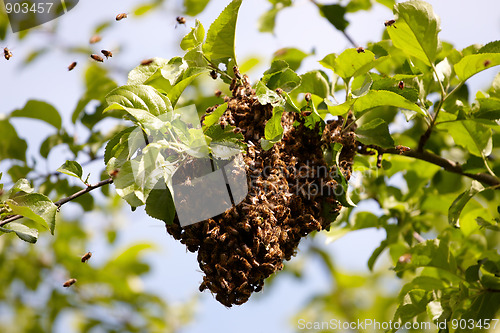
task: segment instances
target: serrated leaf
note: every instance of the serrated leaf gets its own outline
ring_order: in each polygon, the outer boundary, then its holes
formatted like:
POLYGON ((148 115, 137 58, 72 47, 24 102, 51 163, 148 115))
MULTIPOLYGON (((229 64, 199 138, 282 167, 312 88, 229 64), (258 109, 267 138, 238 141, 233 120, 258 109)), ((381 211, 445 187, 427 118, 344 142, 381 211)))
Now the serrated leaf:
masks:
POLYGON ((361 125, 356 131, 356 135, 358 140, 362 143, 366 145, 376 145, 385 148, 390 148, 394 147, 394 142, 389 132, 388 125, 383 119, 379 118, 375 118, 368 123, 361 125))
POLYGON ((167 94, 170 101, 172 105, 172 107, 175 107, 182 93, 191 83, 191 82, 204 72, 207 70, 202 68, 197 68, 197 72, 195 73, 191 72, 191 75, 183 79, 179 82, 173 86, 167 94))
POLYGON ((63 165, 59 167, 56 171, 60 172, 67 175, 75 177, 81 180, 82 179, 83 171, 81 166, 78 162, 74 161, 67 160, 63 165))
POLYGON ((206 115, 206 116, 204 120, 203 127, 205 129, 210 127, 213 125, 218 123, 220 118, 224 113, 227 109, 228 105, 225 103, 220 105, 211 113, 206 115))
POLYGON ((14 214, 21 215, 42 225, 50 230, 52 234, 54 233, 55 223, 55 216, 57 209, 57 207, 49 198, 42 194, 38 193, 31 193, 19 196, 12 199, 7 200, 7 204, 14 214))
POLYGON ((38 238, 38 232, 36 229, 30 228, 22 224, 14 222, 11 222, 0 228, 0 231, 6 233, 14 232, 21 240, 31 243, 36 243, 36 242, 38 238))
POLYGON ((353 111, 356 113, 360 113, 376 107, 383 106, 392 106, 414 111, 422 115, 426 115, 420 107, 414 103, 397 94, 390 91, 380 90, 381 91, 370 90, 367 94, 360 97, 356 99, 353 105, 353 111))
POLYGON ((310 55, 296 48, 283 48, 276 51, 273 55, 274 56, 273 60, 281 60, 286 61, 292 71, 296 71, 301 65, 303 59, 310 55))
MULTIPOLYGON (((371 51, 367 50, 363 52, 359 52, 355 49, 348 49, 343 52, 334 60, 333 67, 334 72, 341 77, 347 82, 351 77, 364 74, 372 68, 366 65, 372 65, 375 59, 375 55, 371 51)), ((328 64, 332 61, 332 57, 327 56, 328 58, 325 57, 322 61, 328 64)))
POLYGON ((184 0, 185 15, 186 14, 192 16, 196 16, 202 12, 208 4, 209 0, 184 0))
POLYGON ((176 210, 175 209, 174 201, 172 195, 163 178, 160 178, 157 184, 154 189, 150 192, 146 201, 146 207, 145 209, 147 214, 152 217, 163 221, 167 224, 171 224, 174 219, 176 210))
POLYGON ((244 149, 246 148, 246 145, 242 142, 244 138, 241 133, 234 133, 234 127, 230 126, 226 126, 223 128, 218 125, 214 125, 206 129, 205 133, 210 139, 210 147, 215 157, 218 158, 227 159, 240 153, 244 149))
POLYGON ((486 69, 490 68, 494 66, 500 65, 500 53, 482 53, 480 54, 474 54, 465 56, 454 66, 456 74, 463 82, 472 76, 486 69))
POLYGON ((283 106, 285 101, 284 100, 278 93, 274 91, 269 89, 264 83, 263 81, 259 81, 256 85, 255 87, 256 93, 257 98, 260 104, 264 105, 266 104, 270 104, 273 106, 283 106))
POLYGON ((16 182, 9 191, 8 193, 8 197, 12 197, 14 195, 19 192, 28 193, 32 193, 34 190, 27 179, 22 178, 22 179, 17 180, 16 182))
POLYGON ((486 156, 490 154, 492 149, 492 130, 477 120, 472 119, 470 120, 461 120, 439 123, 439 128, 446 129, 453 138, 455 143, 465 148, 472 154, 480 157, 484 155, 486 156))
POLYGON ((126 85, 115 89, 107 95, 106 100, 109 106, 103 111, 106 112, 112 110, 124 110, 132 116, 137 122, 146 127, 158 129, 162 126, 163 122, 155 116, 171 111, 172 111, 172 106, 168 98, 160 93, 152 87, 145 85, 126 85))
POLYGON ((300 85, 301 79, 295 72, 290 69, 287 63, 283 60, 274 60, 271 65, 271 68, 265 71, 261 81, 265 83, 269 89, 276 90, 274 89, 280 88, 286 92, 289 92, 300 85))
POLYGON ((500 53, 500 40, 496 40, 498 41, 493 41, 485 45, 478 50, 478 53, 500 53))
POLYGON ((130 127, 118 133, 106 144, 104 158, 104 163, 107 164, 109 160, 113 157, 119 157, 124 151, 126 155, 125 154, 124 160, 128 156, 128 140, 130 133, 134 131, 138 127, 130 127))
POLYGON ((23 117, 37 119, 41 120, 53 126, 60 130, 62 123, 61 117, 56 109, 51 105, 45 102, 36 100, 29 100, 22 109, 18 109, 14 111, 10 114, 10 117, 23 117))
POLYGON ((296 88, 295 92, 301 92, 314 94, 322 98, 328 97, 329 93, 329 84, 327 80, 321 71, 315 70, 316 71, 311 71, 304 74, 300 76, 301 80, 300 86, 296 88))
POLYGON ((485 189, 478 181, 473 180, 470 188, 465 191, 458 196, 453 202, 449 208, 448 213, 448 220, 449 224, 455 227, 460 227, 459 220, 460 215, 465 206, 472 197, 485 189))
MULTIPOLYGON (((203 46, 203 52, 205 56, 217 65, 222 62, 226 63, 228 59, 232 59, 232 63, 236 63, 235 48, 235 32, 238 13, 242 0, 233 0, 223 11, 211 25, 207 33, 207 37, 204 45, 203 46)), ((228 68, 228 71, 232 71, 232 68, 228 68)))
POLYGON ((196 20, 195 27, 190 29, 192 30, 181 40, 180 47, 184 50, 186 51, 191 49, 202 43, 205 37, 205 30, 203 26, 200 22, 201 21, 196 20))
POLYGON ((440 18, 435 14, 431 5, 423 1, 417 0, 413 0, 400 3, 394 6, 394 12, 397 17, 395 24, 386 28, 391 39, 396 47, 404 51, 407 55, 415 57, 422 61, 429 66, 435 61, 440 45, 438 34, 440 30, 440 18))
POLYGON ((336 29, 343 32, 348 27, 349 23, 344 17, 346 13, 346 7, 337 4, 329 5, 321 5, 316 3, 320 10, 321 15, 325 17, 336 29))
POLYGON ((475 118, 492 119, 500 119, 500 98, 491 97, 489 98, 478 98, 477 100, 480 106, 478 111, 472 114, 475 118))
POLYGON ((149 79, 156 76, 157 77, 161 76, 160 70, 163 66, 167 65, 169 61, 166 59, 156 57, 152 59, 152 63, 146 66, 140 65, 136 67, 131 71, 129 72, 128 76, 127 85, 137 85, 144 84, 149 79))
POLYGON ((268 120, 265 126, 265 139, 268 140, 274 140, 278 137, 281 137, 284 131, 281 121, 284 110, 284 108, 280 106, 281 107, 276 107, 273 109, 273 113, 272 117, 268 120))

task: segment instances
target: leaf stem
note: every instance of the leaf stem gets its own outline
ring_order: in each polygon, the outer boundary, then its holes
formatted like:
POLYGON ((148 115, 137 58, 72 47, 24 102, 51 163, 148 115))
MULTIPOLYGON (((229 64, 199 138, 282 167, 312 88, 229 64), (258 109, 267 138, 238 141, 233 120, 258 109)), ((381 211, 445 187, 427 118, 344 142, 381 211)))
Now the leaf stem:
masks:
MULTIPOLYGON (((54 202, 55 205, 59 208, 66 203, 75 199, 95 189, 111 183, 113 182, 113 178, 109 178, 107 179, 99 182, 93 185, 87 186, 86 188, 79 191, 69 196, 54 202)), ((1 227, 9 223, 22 218, 24 216, 20 215, 12 215, 1 221, 0 222, 0 227, 1 227)))

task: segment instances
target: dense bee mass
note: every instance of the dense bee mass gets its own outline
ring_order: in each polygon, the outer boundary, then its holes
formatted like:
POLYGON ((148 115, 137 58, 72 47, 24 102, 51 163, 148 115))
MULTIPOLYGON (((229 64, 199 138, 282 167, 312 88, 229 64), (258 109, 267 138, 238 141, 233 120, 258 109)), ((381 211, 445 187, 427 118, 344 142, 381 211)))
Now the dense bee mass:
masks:
MULTIPOLYGON (((253 293, 262 290, 265 279, 275 272, 282 269, 284 260, 290 260, 295 253, 301 239, 312 232, 328 229, 333 217, 339 213, 342 205, 334 198, 340 187, 332 175, 336 173, 335 167, 328 167, 323 155, 324 148, 335 142, 343 143, 343 148, 340 157, 340 168, 346 178, 350 177, 352 160, 356 151, 356 141, 353 132, 356 126, 345 126, 345 133, 341 135, 343 119, 329 122, 321 135, 318 126, 313 130, 306 126, 304 116, 298 113, 285 113, 281 119, 284 130, 283 139, 266 152, 259 143, 264 134, 265 123, 273 116, 271 104, 261 105, 249 83, 248 77, 237 75, 231 85, 233 97, 225 97, 228 107, 221 119, 221 126, 231 125, 236 127, 235 131, 242 133, 248 146, 244 159, 248 185, 248 193, 245 200, 216 217, 182 228, 177 221, 167 227, 168 233, 185 245, 189 251, 198 253, 199 266, 205 274, 199 290, 209 289, 220 303, 228 307, 245 303, 253 293), (296 121, 298 125, 291 125, 296 121)), ((208 108, 207 113, 214 111, 218 105, 208 108)))

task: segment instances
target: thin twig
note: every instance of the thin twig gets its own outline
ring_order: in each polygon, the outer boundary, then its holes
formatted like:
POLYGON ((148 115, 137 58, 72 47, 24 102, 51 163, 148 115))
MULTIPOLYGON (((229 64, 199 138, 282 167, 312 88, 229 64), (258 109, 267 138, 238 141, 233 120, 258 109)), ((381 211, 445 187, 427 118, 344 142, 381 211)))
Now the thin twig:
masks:
POLYGON ((491 175, 487 173, 470 173, 464 172, 460 164, 431 153, 427 151, 421 151, 410 149, 403 151, 399 149, 393 148, 388 148, 388 149, 372 145, 366 146, 374 149, 380 154, 393 154, 406 156, 411 157, 431 163, 437 165, 441 167, 447 171, 462 175, 469 178, 473 179, 486 184, 492 186, 500 185, 500 179, 491 175))
MULTIPOLYGON (((113 182, 113 178, 109 178, 105 180, 104 180, 93 185, 91 185, 65 198, 61 199, 56 202, 53 203, 59 208, 66 203, 79 197, 95 189, 111 183, 113 182)), ((4 225, 19 219, 23 217, 22 215, 13 215, 8 217, 0 222, 0 227, 4 225)))

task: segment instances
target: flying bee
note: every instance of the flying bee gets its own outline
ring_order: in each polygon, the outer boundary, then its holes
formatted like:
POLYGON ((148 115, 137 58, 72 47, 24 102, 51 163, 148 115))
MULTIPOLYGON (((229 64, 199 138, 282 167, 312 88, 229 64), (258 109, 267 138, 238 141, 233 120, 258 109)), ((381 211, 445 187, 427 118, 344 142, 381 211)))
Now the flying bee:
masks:
POLYGON ((4 49, 4 57, 7 61, 8 60, 13 56, 11 51, 6 47, 4 49))
POLYGON ((146 60, 142 60, 140 64, 140 65, 145 66, 152 64, 154 61, 154 59, 144 59, 146 60))
POLYGON ((77 63, 78 62, 72 62, 68 67, 68 71, 70 71, 74 69, 76 67, 77 63))
POLYGON ((398 86, 399 89, 402 90, 404 89, 405 85, 403 81, 399 81, 398 86))
POLYGON ((106 58, 107 60, 108 58, 113 56, 112 52, 107 50, 101 50, 101 52, 106 58))
POLYGON ((127 18, 127 14, 125 13, 121 13, 116 16, 116 21, 119 21, 125 18, 127 18))
POLYGON ((356 49, 357 53, 365 53, 365 49, 362 47, 357 47, 356 49))
POLYGON ((216 80, 218 76, 217 75, 216 71, 214 70, 213 70, 209 73, 212 79, 216 80))
POLYGON ((91 252, 87 252, 86 254, 82 256, 81 261, 83 263, 85 263, 91 258, 92 254, 91 252))
POLYGON ((90 44, 94 44, 97 43, 102 40, 102 37, 98 35, 95 35, 91 37, 89 41, 90 44))
POLYGON ((92 55, 90 57, 94 60, 98 62, 103 62, 103 58, 98 55, 94 54, 90 54, 92 55))
POLYGON ((384 22, 384 25, 387 27, 393 26, 394 28, 398 28, 394 25, 395 21, 396 20, 388 20, 384 22))
POLYGON ((185 25, 186 23, 186 18, 181 16, 177 16, 176 18, 177 24, 181 24, 185 25))
POLYGON ((77 282, 77 280, 73 278, 69 279, 63 284, 63 287, 67 287, 66 288, 71 286, 77 282))

